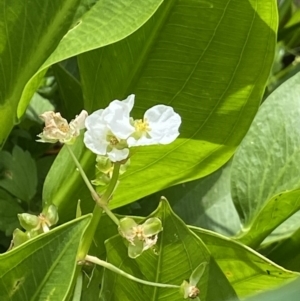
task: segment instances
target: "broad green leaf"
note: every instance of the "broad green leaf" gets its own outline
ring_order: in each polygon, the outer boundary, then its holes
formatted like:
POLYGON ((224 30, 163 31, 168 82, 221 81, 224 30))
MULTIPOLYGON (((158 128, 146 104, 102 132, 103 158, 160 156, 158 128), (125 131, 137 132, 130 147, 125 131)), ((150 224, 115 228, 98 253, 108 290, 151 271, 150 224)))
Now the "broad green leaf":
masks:
POLYGON ((300 288, 299 290, 300 284, 300 280, 298 277, 298 279, 289 284, 288 284, 273 291, 264 293, 247 298, 246 301, 271 301, 269 300, 276 301, 280 301, 284 300, 293 301, 297 301, 299 300, 300 288))
POLYGON ((294 272, 288 271, 274 263, 260 254, 245 246, 233 240, 219 234, 206 230, 194 227, 189 228, 203 241, 218 264, 226 276, 240 298, 242 298, 259 292, 273 289, 279 286, 299 277, 299 274, 294 272))
MULTIPOLYGON (((162 200, 158 209, 152 216, 159 217, 162 221, 164 230, 159 234, 158 242, 155 251, 148 250, 135 260, 130 259, 127 254, 127 249, 121 236, 116 236, 106 241, 107 256, 107 260, 119 268, 142 279, 154 282, 165 283, 177 285, 181 285, 183 281, 189 278, 194 270, 203 262, 207 262, 208 264, 198 285, 201 292, 200 297, 202 301, 217 301, 227 300, 235 297, 235 292, 201 240, 191 231, 187 227, 173 212, 165 200, 162 200)), ((179 295, 179 289, 157 288, 138 284, 112 272, 105 270, 102 286, 102 300, 120 300, 124 301, 128 300, 183 300, 183 296, 179 295)))
POLYGON ((0 186, 21 200, 30 203, 30 201, 34 196, 36 192, 37 186, 37 173, 36 164, 34 160, 31 156, 29 152, 23 151, 20 147, 16 145, 13 149, 12 154, 6 151, 0 151, 0 171, 1 175, 0 180, 0 186))
POLYGON ((82 53, 116 42, 126 37, 131 34, 146 22, 157 9, 163 0, 149 0, 145 3, 139 1, 125 0, 117 0, 113 1, 109 0, 96 0, 91 7, 84 12, 80 18, 64 36, 56 49, 44 64, 42 68, 47 67, 55 63, 76 55, 82 53))
POLYGON ((77 251, 81 237, 90 219, 90 216, 86 216, 59 227, 46 234, 43 234, 16 248, 9 252, 0 255, 0 300, 20 301, 35 300, 45 301, 46 300, 51 301, 64 300, 71 289, 73 278, 77 264, 76 259, 77 251))
POLYGON ((37 0, 30 1, 8 0, 2 0, 0 6, 0 34, 1 38, 0 45, 0 110, 1 117, 0 122, 0 148, 13 126, 24 113, 32 96, 39 84, 41 77, 45 71, 36 76, 40 67, 54 50, 69 28, 78 4, 80 0, 69 0, 65 1, 57 0, 44 0, 42 3, 37 0), (27 83, 32 79, 30 84, 27 83), (28 84, 27 88, 24 87, 28 84))
MULTIPOLYGON (((76 208, 78 199, 80 199, 82 203, 88 203, 87 205, 91 210, 93 207, 89 205, 94 203, 92 200, 91 195, 80 175, 66 147, 63 147, 52 165, 44 183, 43 192, 43 207, 53 204, 57 207, 59 212, 60 222, 64 222, 73 218, 75 218, 76 208), (82 195, 86 198, 81 200, 81 195, 82 195)), ((83 152, 83 141, 81 135, 76 141, 74 145, 70 146, 82 166, 83 166, 88 177, 92 179, 94 175, 95 156, 91 153, 87 151, 83 152), (91 167, 88 169, 85 168, 86 166, 91 167)))
POLYGON ((1 189, 0 190, 0 230, 4 232, 7 236, 11 235, 14 229, 18 227, 19 227, 19 221, 17 215, 17 214, 25 212, 24 211, 24 210, 20 205, 16 199, 15 199, 9 194, 5 191, 1 189))
POLYGON ((285 267, 285 268, 294 270, 300 272, 300 251, 299 253, 300 245, 300 227, 295 233, 281 243, 278 244, 268 255, 269 258, 273 260, 277 263, 285 267))
POLYGON ((244 229, 239 238, 251 245, 256 246, 281 223, 300 208, 298 197, 299 192, 293 191, 300 188, 300 167, 299 163, 300 157, 299 149, 300 145, 300 107, 299 103, 300 79, 300 74, 297 74, 272 93, 262 105, 250 129, 235 155, 233 160, 231 177, 232 195, 244 225, 244 229), (281 196, 281 192, 287 192, 281 196))
POLYGON ((274 0, 260 1, 255 0, 209 1, 180 0, 182 1, 165 1, 149 21, 131 36, 119 42, 79 56, 79 64, 86 108, 90 111, 104 107, 114 99, 123 99, 132 93, 136 93, 136 105, 133 116, 140 119, 148 108, 159 103, 170 105, 182 116, 182 124, 179 139, 170 145, 146 147, 133 150, 131 166, 122 178, 116 195, 111 204, 113 208, 122 206, 144 196, 172 185, 202 177, 211 173, 228 161, 248 129, 260 103, 273 60, 277 22, 276 4, 274 0))

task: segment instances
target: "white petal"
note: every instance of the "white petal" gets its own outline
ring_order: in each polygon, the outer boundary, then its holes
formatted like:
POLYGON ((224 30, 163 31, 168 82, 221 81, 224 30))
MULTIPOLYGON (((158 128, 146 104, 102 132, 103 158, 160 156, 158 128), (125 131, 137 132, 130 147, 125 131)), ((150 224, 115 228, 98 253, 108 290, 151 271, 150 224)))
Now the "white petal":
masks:
POLYGON ((119 150, 114 148, 111 152, 108 153, 108 155, 109 159, 113 162, 116 162, 121 161, 127 158, 128 158, 129 153, 129 149, 125 148, 126 149, 119 150))
POLYGON ((88 149, 89 149, 94 153, 98 155, 106 155, 108 143, 105 138, 106 132, 105 130, 101 130, 98 132, 90 131, 86 131, 84 135, 84 143, 88 149), (98 135, 100 134, 101 136, 98 135))
POLYGON ((109 107, 104 111, 103 118, 107 124, 107 125, 111 131, 117 138, 121 139, 125 139, 132 134, 136 129, 131 125, 130 120, 130 113, 133 107, 134 103, 134 95, 130 95, 128 98, 122 101, 116 100, 110 103, 109 107))
POLYGON ((105 110, 101 109, 94 112, 85 119, 85 126, 87 129, 88 130, 92 129, 94 126, 100 123, 103 123, 103 119, 102 116, 104 111, 105 110))
POLYGON ((153 140, 160 144, 168 144, 174 141, 178 137, 179 133, 178 129, 181 123, 181 119, 180 115, 174 112, 173 108, 168 106, 162 105, 158 105, 153 107, 146 111, 144 117, 148 122, 151 129, 149 133, 153 140))
POLYGON ((179 133, 178 129, 181 123, 181 118, 178 114, 174 112, 173 108, 168 106, 162 105, 157 105, 147 110, 144 116, 144 121, 148 122, 150 130, 148 132, 138 139, 133 138, 135 137, 130 137, 126 140, 129 146, 140 146, 160 144, 168 144, 174 141, 178 137, 179 133))

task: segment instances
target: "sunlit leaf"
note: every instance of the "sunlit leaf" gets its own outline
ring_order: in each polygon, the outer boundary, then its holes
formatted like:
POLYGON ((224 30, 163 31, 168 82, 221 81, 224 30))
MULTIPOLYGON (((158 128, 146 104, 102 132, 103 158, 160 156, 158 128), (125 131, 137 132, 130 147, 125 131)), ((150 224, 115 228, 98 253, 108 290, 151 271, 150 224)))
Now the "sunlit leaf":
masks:
MULTIPOLYGON (((173 213, 165 200, 162 200, 158 210, 152 215, 161 219, 163 226, 163 230, 159 235, 158 241, 155 251, 148 250, 135 260, 130 259, 127 255, 127 248, 121 236, 116 236, 106 241, 107 257, 108 261, 128 273, 149 281, 156 282, 174 284, 180 286, 184 279, 188 279, 201 262, 207 262, 208 264, 198 285, 200 290, 200 299, 203 301, 224 301, 234 297, 235 293, 222 272, 200 239, 191 232, 183 222, 173 213)), ((178 301, 183 299, 179 293, 179 289, 156 288, 144 285, 138 284, 112 272, 105 270, 101 293, 103 300, 150 300, 171 300, 178 301)))
POLYGON ((0 300, 23 301, 36 300, 43 301, 47 300, 51 301, 60 300, 64 300, 71 288, 76 266, 77 266, 76 259, 77 251, 82 234, 90 220, 90 216, 85 216, 55 229, 46 234, 41 235, 19 247, 18 247, 7 253, 0 255, 0 300))
POLYGON ((79 64, 86 108, 90 111, 107 106, 112 99, 123 99, 132 93, 136 93, 136 104, 133 114, 135 118, 141 118, 148 108, 159 103, 170 105, 182 116, 182 124, 179 139, 170 145, 139 148, 134 150, 130 167, 123 177, 118 188, 118 193, 111 203, 111 207, 119 207, 154 192, 175 184, 199 178, 211 173, 228 161, 248 129, 261 100, 273 60, 277 22, 276 4, 273 0, 261 1, 235 0, 227 2, 222 0, 212 1, 201 1, 185 0, 183 1, 165 1, 148 22, 132 35, 119 42, 79 56, 79 64), (219 56, 220 51, 225 56, 219 56))

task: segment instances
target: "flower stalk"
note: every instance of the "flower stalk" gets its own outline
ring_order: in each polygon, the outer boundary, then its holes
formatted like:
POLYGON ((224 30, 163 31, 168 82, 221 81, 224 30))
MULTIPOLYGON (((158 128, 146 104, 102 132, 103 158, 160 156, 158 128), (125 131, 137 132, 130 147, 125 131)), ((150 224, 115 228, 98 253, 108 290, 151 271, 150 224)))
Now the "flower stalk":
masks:
POLYGON ((166 288, 169 288, 180 289, 180 286, 177 285, 167 284, 160 283, 147 281, 133 276, 133 275, 127 273, 113 265, 96 257, 88 255, 85 258, 86 261, 99 265, 116 273, 133 281, 150 286, 166 288))
POLYGON ((82 240, 80 250, 79 248, 78 258, 81 259, 85 257, 89 249, 94 237, 97 227, 102 215, 103 211, 113 220, 116 225, 119 225, 119 220, 107 206, 110 199, 118 183, 119 172, 121 164, 117 162, 114 167, 113 174, 110 182, 104 194, 100 197, 90 182, 84 171, 82 167, 69 145, 66 146, 74 162, 84 181, 91 193, 94 200, 95 200, 96 204, 93 211, 93 216, 89 225, 84 235, 82 240))

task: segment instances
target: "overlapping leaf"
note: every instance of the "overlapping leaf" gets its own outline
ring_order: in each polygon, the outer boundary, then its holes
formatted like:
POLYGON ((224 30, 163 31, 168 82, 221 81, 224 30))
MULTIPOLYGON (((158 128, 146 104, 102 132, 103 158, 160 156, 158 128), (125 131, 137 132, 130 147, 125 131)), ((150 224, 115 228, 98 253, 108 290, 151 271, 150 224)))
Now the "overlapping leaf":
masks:
POLYGON ((270 290, 289 282, 299 277, 299 274, 294 272, 288 271, 274 263, 260 254, 245 246, 219 234, 194 227, 190 227, 191 230, 201 238, 224 273, 240 298, 242 298, 263 291, 270 290))
POLYGON ((1 38, 0 45, 0 110, 1 117, 0 122, 0 147, 2 145, 13 126, 24 113, 28 105, 29 101, 39 84, 42 75, 35 77, 29 86, 24 90, 26 85, 38 71, 41 66, 47 58, 54 50, 63 36, 69 28, 78 4, 80 0, 74 0, 62 1, 58 0, 48 1, 31 1, 3 0, 0 4, 0 34, 1 38))
POLYGON ((232 188, 233 198, 243 220, 245 229, 239 238, 251 245, 257 245, 276 227, 300 208, 299 196, 300 178, 300 167, 299 163, 300 157, 299 149, 300 145, 300 107, 299 103, 300 79, 300 73, 285 83, 269 96, 262 106, 234 158, 232 168, 232 188))
POLYGON ((141 2, 134 2, 130 0, 106 1, 92 1, 88 2, 83 0, 53 1, 44 1, 42 6, 40 1, 21 2, 17 0, 3 0, 0 5, 0 34, 2 38, 0 42, 0 105, 1 118, 0 123, 0 146, 2 145, 13 126, 24 113, 32 96, 37 88, 48 67, 57 62, 83 52, 115 42, 129 35, 147 21, 163 0, 155 0, 147 1, 147 5, 141 2), (62 40, 57 49, 55 49, 62 38, 62 40), (70 25, 75 21, 71 30, 70 25), (74 20, 77 16, 80 20, 74 20))
MULTIPOLYGON (((200 281, 199 286, 201 293, 200 297, 202 301, 208 300, 212 301, 216 300, 220 301, 234 298, 235 292, 229 284, 226 278, 200 239, 191 232, 183 222, 173 213, 165 200, 162 200, 160 206, 153 216, 159 217, 162 221, 164 229, 159 236, 158 244, 155 252, 148 250, 135 260, 128 258, 127 249, 122 238, 118 235, 110 239, 106 242, 108 261, 128 273, 149 281, 179 285, 185 280, 189 278, 195 268, 202 262, 207 262, 208 264, 203 276, 200 281)), ((179 289, 172 289, 152 287, 148 287, 144 285, 138 284, 112 272, 105 270, 101 293, 103 300, 150 300, 181 300, 184 298, 179 293, 179 289)))
POLYGON ((136 118, 142 118, 144 111, 154 104, 161 103, 171 105, 182 117, 183 122, 180 130, 181 136, 173 145, 155 147, 141 148, 134 151, 129 171, 123 177, 118 189, 119 194, 113 200, 111 206, 117 207, 174 184, 202 177, 216 170, 228 160, 246 132, 259 104, 273 59, 277 21, 275 1, 237 0, 228 1, 218 0, 213 2, 184 0, 186 1, 165 1, 149 21, 131 36, 119 42, 95 51, 79 56, 79 62, 86 106, 91 111, 105 106, 113 99, 123 99, 129 94, 136 93, 136 107, 133 114, 136 118))

